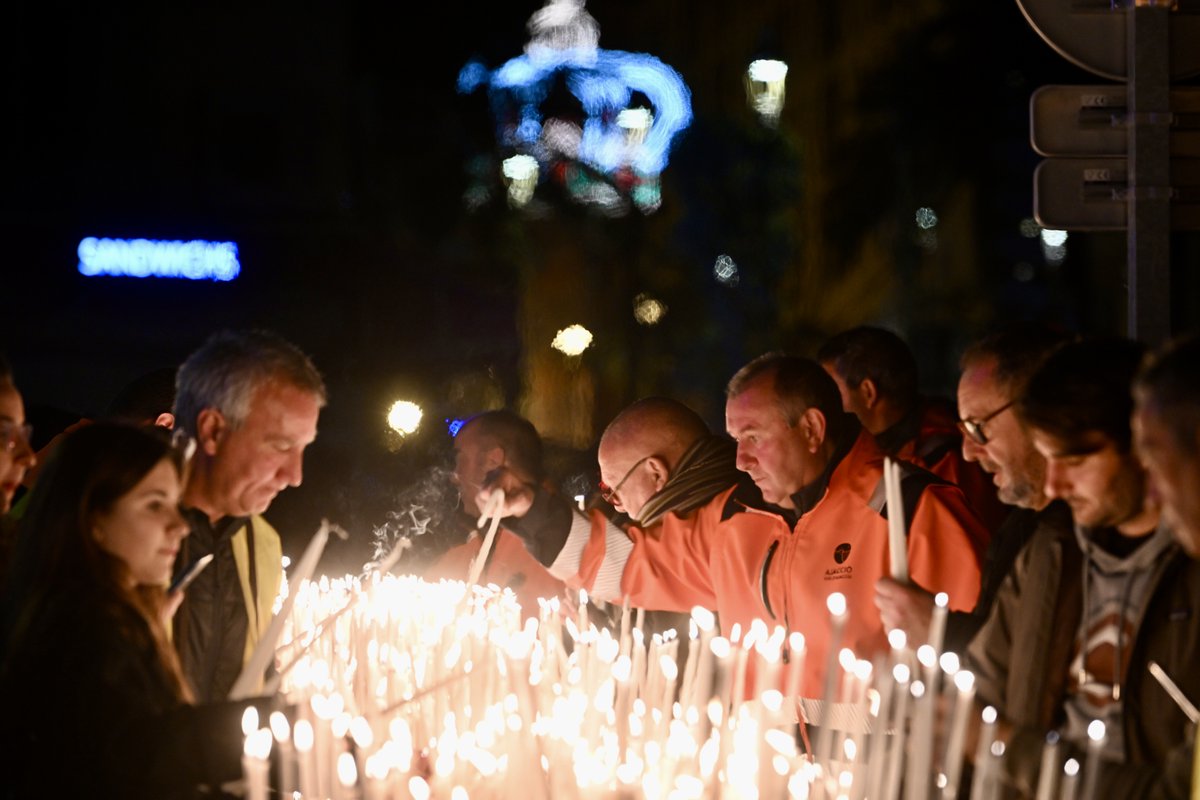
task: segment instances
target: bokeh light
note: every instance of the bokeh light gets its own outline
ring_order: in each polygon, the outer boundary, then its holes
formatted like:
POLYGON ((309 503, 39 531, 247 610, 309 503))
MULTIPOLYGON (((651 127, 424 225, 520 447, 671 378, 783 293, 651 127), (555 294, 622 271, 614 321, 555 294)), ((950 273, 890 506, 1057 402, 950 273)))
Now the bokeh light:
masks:
POLYGON ((390 408, 387 417, 388 426, 402 436, 413 434, 419 427, 423 414, 421 407, 415 403, 405 400, 396 400, 390 408))
POLYGON ((718 282, 724 285, 732 287, 737 285, 740 279, 739 269, 736 263, 730 256, 722 254, 716 260, 713 270, 714 276, 718 282))
POLYGON ((645 293, 641 293, 634 298, 634 317, 638 323, 649 326, 657 324, 667 312, 667 306, 660 301, 645 293))
POLYGON ((574 324, 564 329, 559 330, 551 343, 552 347, 569 356, 578 356, 589 347, 593 340, 593 335, 589 330, 578 324, 574 324))

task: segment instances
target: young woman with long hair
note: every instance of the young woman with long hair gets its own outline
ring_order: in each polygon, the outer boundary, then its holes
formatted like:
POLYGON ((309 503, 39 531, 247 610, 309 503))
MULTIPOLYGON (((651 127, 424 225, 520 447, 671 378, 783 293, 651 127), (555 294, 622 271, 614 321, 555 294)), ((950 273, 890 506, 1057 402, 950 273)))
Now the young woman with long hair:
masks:
POLYGON ((8 763, 0 772, 0 798, 65 796, 175 798, 205 796, 202 790, 238 778, 242 740, 240 722, 245 703, 195 706, 163 623, 170 609, 166 588, 178 548, 189 531, 179 511, 181 462, 166 438, 154 429, 99 423, 69 434, 45 464, 20 527, 0 611, 0 760, 8 763))

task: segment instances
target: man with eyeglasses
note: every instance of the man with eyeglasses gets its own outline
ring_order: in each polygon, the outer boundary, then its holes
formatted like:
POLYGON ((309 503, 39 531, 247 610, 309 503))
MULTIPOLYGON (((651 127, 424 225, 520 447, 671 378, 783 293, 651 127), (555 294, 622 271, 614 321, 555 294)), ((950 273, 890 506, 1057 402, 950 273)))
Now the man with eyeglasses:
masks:
MULTIPOLYGON (((1044 492, 1045 459, 1036 451, 1029 433, 1014 412, 1014 406, 1040 363, 1066 340, 1063 335, 1044 327, 1028 325, 1003 329, 972 344, 962 355, 958 397, 963 458, 979 464, 993 478, 1000 500, 1014 508, 988 543, 983 565, 980 595, 972 611, 952 611, 947 621, 946 648, 961 653, 986 620, 998 588, 1010 570, 1017 554, 1040 526, 1066 531, 1071 525, 1069 510, 1062 502, 1052 504, 1044 492)), ((887 625, 914 632, 919 637, 925 637, 934 603, 932 594, 915 586, 898 584, 885 578, 877 585, 876 602, 887 625)))
POLYGON ((714 435, 696 412, 671 398, 648 397, 631 404, 612 420, 601 436, 597 456, 601 477, 598 496, 590 499, 587 512, 579 512, 562 499, 503 467, 489 476, 488 486, 476 502, 485 506, 488 491, 495 486, 506 491, 505 525, 524 539, 526 546, 555 576, 603 601, 661 612, 688 612, 698 605, 715 611, 726 634, 737 624, 744 630, 764 615, 757 581, 746 577, 760 565, 771 543, 771 517, 748 512, 749 505, 762 502, 756 490, 736 469, 732 443, 714 435))
MULTIPOLYGON (((697 465, 692 468, 661 440, 668 426, 650 416, 625 435, 623 425, 611 424, 600 446, 601 473, 613 502, 640 523, 627 528, 578 517, 563 537, 533 546, 548 547, 540 558, 559 576, 575 574, 609 600, 628 595, 635 604, 683 611, 697 604, 716 609, 724 629, 758 620, 803 634, 807 644, 800 694, 814 699, 822 696, 826 654, 831 645, 827 597, 837 591, 847 598, 848 618, 842 643, 866 659, 887 648, 886 634, 871 601, 875 580, 888 569, 888 529, 882 453, 853 417, 843 412, 836 384, 815 361, 772 353, 753 361, 731 379, 726 400, 726 428, 737 444, 736 453, 698 427, 697 465), (754 487, 734 477, 733 466, 748 476, 754 487)), ((971 607, 979 590, 977 544, 985 532, 959 489, 914 466, 906 464, 903 484, 910 570, 914 580, 950 595, 952 608, 971 607)), ((519 486, 502 486, 511 498, 519 486)))
POLYGON ((1105 766, 1123 765, 1104 778, 1105 797, 1171 796, 1156 782, 1191 727, 1185 714, 1151 676, 1147 666, 1155 661, 1191 699, 1200 697, 1200 614, 1200 566, 1183 553, 1162 521, 1158 507, 1145 491, 1145 474, 1131 445, 1132 382, 1145 348, 1129 339, 1091 339, 1070 343, 1051 354, 1032 377, 1014 409, 1046 464, 1044 493, 1069 505, 1075 526, 1067 530, 1040 529, 1019 555, 997 594, 991 614, 968 649, 968 662, 976 677, 977 699, 999 711, 998 740, 1005 742, 1005 781, 1030 796, 1036 784, 1046 732, 1056 730, 1069 750, 1087 747, 1089 726, 1097 719, 1106 725, 1101 747, 1105 766))

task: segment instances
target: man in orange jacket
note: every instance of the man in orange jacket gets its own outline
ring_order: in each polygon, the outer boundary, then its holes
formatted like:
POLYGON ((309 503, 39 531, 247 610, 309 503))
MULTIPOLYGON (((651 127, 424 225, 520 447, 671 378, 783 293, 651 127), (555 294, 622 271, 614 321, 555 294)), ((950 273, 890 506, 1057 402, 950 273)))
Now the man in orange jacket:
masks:
POLYGON ((946 399, 923 396, 918 392, 918 369, 915 357, 905 341, 891 330, 870 326, 860 326, 842 332, 828 340, 818 351, 817 359, 838 385, 845 411, 853 413, 887 454, 916 464, 959 487, 986 526, 990 537, 1007 517, 1009 510, 1000 500, 989 476, 980 466, 965 459, 962 450, 962 437, 954 404, 946 399))
MULTIPOLYGON (((527 545, 556 576, 580 582, 605 599, 676 611, 701 605, 716 609, 725 629, 760 619, 805 634, 807 652, 800 694, 819 698, 831 639, 827 595, 840 591, 847 599, 848 615, 841 642, 865 659, 887 646, 885 632, 873 602, 874 582, 889 569, 886 496, 882 476, 883 454, 852 417, 843 413, 836 385, 815 361, 769 353, 740 370, 728 385, 725 426, 737 442, 736 467, 750 477, 758 490, 732 482, 699 505, 684 505, 645 525, 616 525, 597 512, 545 524, 554 512, 548 499, 506 474, 497 475, 497 484, 507 492, 506 513, 533 518, 514 521, 513 529, 525 535, 527 545)), ((906 467, 902 484, 908 528, 908 557, 913 580, 928 588, 949 593, 951 608, 971 608, 979 589, 978 555, 973 544, 982 537, 982 525, 966 504, 960 490, 915 467, 906 467)), ((619 501, 632 480, 649 480, 653 449, 627 465, 634 452, 606 464, 606 441, 601 439, 601 475, 619 501)))

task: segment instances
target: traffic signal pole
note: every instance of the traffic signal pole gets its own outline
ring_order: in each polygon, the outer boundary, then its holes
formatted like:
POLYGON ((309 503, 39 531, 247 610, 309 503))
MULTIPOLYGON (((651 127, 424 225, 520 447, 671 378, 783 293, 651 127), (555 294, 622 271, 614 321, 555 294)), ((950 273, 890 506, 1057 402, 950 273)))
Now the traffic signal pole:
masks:
POLYGON ((1128 103, 1127 135, 1128 179, 1127 214, 1127 332, 1130 337, 1154 345, 1166 340, 1171 333, 1170 268, 1171 192, 1169 128, 1171 123, 1169 41, 1169 6, 1160 0, 1137 0, 1127 9, 1128 103))

